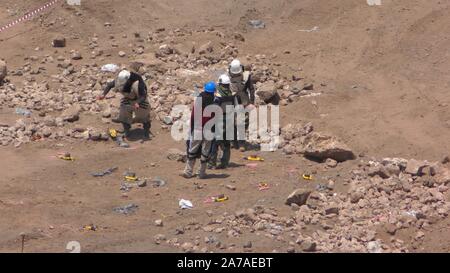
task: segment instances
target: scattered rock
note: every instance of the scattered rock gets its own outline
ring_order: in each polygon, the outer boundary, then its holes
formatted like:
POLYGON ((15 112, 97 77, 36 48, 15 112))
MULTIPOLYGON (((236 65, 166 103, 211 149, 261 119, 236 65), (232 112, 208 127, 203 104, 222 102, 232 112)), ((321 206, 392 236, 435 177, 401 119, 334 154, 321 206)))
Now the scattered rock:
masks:
POLYGON ((252 242, 251 241, 247 241, 247 242, 243 244, 243 248, 252 248, 252 242))
POLYGON ((65 47, 66 45, 66 39, 64 37, 60 36, 59 36, 55 38, 54 38, 52 43, 53 47, 65 47))
POLYGON ((325 160, 329 158, 333 159, 339 162, 341 162, 349 160, 353 160, 355 157, 354 153, 343 143, 335 137, 312 132, 311 134, 307 135, 305 140, 306 144, 304 150, 305 156, 313 158, 320 160, 325 160))
POLYGON ((7 75, 7 67, 6 62, 5 62, 1 60, 0 61, 0 85, 2 84, 7 75))
POLYGON ((367 249, 369 253, 382 253, 382 249, 380 243, 377 241, 372 241, 367 244, 367 249))
POLYGON ((307 252, 315 252, 316 250, 317 244, 309 239, 302 241, 300 245, 302 251, 307 252))
POLYGON ((65 121, 72 122, 78 121, 79 120, 79 116, 81 111, 81 107, 79 105, 75 105, 67 109, 61 114, 61 118, 65 121))
POLYGON ((186 162, 187 158, 186 153, 180 150, 175 148, 172 148, 167 151, 167 157, 169 160, 182 162, 186 162))
POLYGON ((418 176, 422 175, 422 172, 423 168, 429 165, 428 163, 424 161, 420 161, 413 159, 412 159, 408 161, 405 172, 412 175, 418 176))
POLYGON ((76 51, 71 54, 71 59, 74 60, 81 60, 82 58, 82 56, 80 52, 76 51))
POLYGON ((258 89, 256 93, 256 94, 263 102, 268 104, 271 103, 278 106, 280 98, 278 94, 277 89, 274 83, 273 82, 269 82, 261 85, 258 89))
POLYGON ((308 199, 308 198, 312 192, 312 191, 304 189, 297 189, 288 196, 285 203, 287 205, 295 204, 299 206, 305 205, 308 199))
POLYGON ((335 168, 338 164, 338 162, 336 160, 329 158, 327 159, 326 159, 325 163, 327 167, 331 168, 335 168))

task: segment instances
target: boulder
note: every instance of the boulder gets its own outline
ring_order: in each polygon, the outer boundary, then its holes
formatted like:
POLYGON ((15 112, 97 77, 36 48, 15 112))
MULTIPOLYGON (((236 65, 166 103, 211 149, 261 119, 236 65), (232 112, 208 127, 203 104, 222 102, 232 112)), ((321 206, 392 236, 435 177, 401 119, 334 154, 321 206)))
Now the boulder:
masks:
POLYGON ((420 176, 424 173, 422 173, 423 168, 424 168, 429 165, 426 161, 421 161, 413 159, 409 160, 408 160, 405 171, 407 173, 416 176, 420 176))
POLYGON ((290 206, 291 204, 295 204, 299 206, 305 205, 308 199, 308 198, 312 192, 311 190, 303 189, 297 189, 288 196, 286 200, 285 204, 290 206))
POLYGON ((268 104, 269 103, 273 103, 271 104, 277 105, 279 104, 280 98, 279 94, 278 94, 276 85, 272 82, 268 82, 263 84, 258 88, 258 89, 256 93, 257 96, 263 101, 268 104))
POLYGON ((207 42, 209 43, 204 44, 199 48, 198 53, 202 55, 202 54, 211 53, 214 51, 211 41, 207 42))
POLYGON ((341 162, 354 159, 355 157, 354 153, 343 143, 335 137, 314 132, 313 132, 306 136, 304 143, 304 156, 323 161, 329 158, 336 160, 337 162, 341 162))
POLYGON ((79 105, 75 105, 67 109, 62 113, 61 117, 64 121, 73 122, 79 120, 79 116, 81 111, 81 107, 79 105))
POLYGON ((0 61, 0 84, 2 84, 2 83, 6 77, 7 75, 7 67, 6 62, 5 62, 1 60, 0 61))

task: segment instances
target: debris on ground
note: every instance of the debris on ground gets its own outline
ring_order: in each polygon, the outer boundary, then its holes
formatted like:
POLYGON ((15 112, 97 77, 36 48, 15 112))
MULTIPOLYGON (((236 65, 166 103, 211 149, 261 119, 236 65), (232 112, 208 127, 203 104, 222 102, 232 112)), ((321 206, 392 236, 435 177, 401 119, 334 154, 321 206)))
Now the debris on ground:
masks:
POLYGON ((159 177, 154 177, 151 181, 152 184, 154 188, 158 187, 162 187, 166 185, 166 181, 163 179, 159 177))
POLYGON ((30 117, 32 113, 30 110, 23 108, 16 108, 15 111, 16 114, 21 115, 26 117, 30 117))
POLYGON ((86 231, 95 231, 97 230, 97 226, 93 224, 91 224, 83 226, 83 230, 86 231))
POLYGON ((191 201, 183 199, 182 198, 179 202, 179 207, 182 209, 192 209, 193 207, 193 205, 191 201))
POLYGON ((66 161, 74 161, 75 159, 76 158, 72 157, 70 153, 66 152, 66 153, 58 155, 58 159, 59 158, 66 161))
POLYGON ((249 25, 256 29, 264 29, 266 25, 265 24, 262 20, 251 20, 247 23, 249 23, 249 25))
POLYGON ((118 167, 113 167, 111 168, 110 168, 106 170, 101 172, 96 172, 90 174, 94 177, 101 177, 112 174, 114 171, 118 170, 118 167))
POLYGON ((125 214, 125 215, 132 214, 139 208, 137 204, 132 203, 130 204, 119 207, 113 208, 113 211, 118 213, 125 214))
POLYGON ((114 73, 118 71, 120 67, 118 65, 114 64, 106 64, 102 66, 101 69, 102 72, 109 72, 114 73))

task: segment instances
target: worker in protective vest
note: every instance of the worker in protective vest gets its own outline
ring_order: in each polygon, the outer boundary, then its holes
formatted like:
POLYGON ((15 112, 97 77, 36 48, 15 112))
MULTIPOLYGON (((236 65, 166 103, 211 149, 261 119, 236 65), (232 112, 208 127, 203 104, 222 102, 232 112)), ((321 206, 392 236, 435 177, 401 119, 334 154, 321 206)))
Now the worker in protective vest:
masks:
POLYGON ((200 93, 195 99, 191 114, 190 131, 189 139, 187 142, 187 160, 184 172, 180 175, 185 178, 190 178, 194 177, 194 172, 193 174, 196 159, 200 158, 200 168, 198 173, 199 179, 205 179, 207 175, 206 173, 207 165, 210 156, 212 144, 212 138, 210 141, 206 138, 203 130, 206 123, 215 117, 214 115, 208 116, 204 115, 205 109, 207 107, 214 104, 214 94, 216 90, 216 84, 213 82, 207 82, 204 87, 204 92, 200 93))
MULTIPOLYGON (((234 108, 235 98, 232 94, 230 87, 231 82, 229 76, 224 74, 219 77, 217 90, 215 94, 215 103, 221 107, 223 115, 222 119, 223 123, 222 129, 216 127, 216 133, 220 134, 220 137, 216 137, 213 142, 212 147, 211 155, 208 164, 208 168, 224 169, 228 167, 231 155, 231 139, 227 138, 227 131, 228 135, 235 130, 234 125, 234 108), (219 165, 217 165, 217 161, 220 149, 222 152, 222 154, 219 165)), ((230 135, 233 137, 234 133, 230 135)))
POLYGON ((104 99, 111 89, 115 88, 117 92, 121 93, 123 97, 121 101, 118 121, 122 123, 125 137, 129 137, 131 128, 133 123, 142 123, 144 131, 144 140, 150 140, 150 129, 151 125, 150 114, 150 106, 147 95, 147 87, 143 79, 139 74, 125 70, 122 70, 114 81, 108 83, 103 93, 98 99, 104 99), (133 113, 135 116, 133 119, 133 113))
MULTIPOLYGON (((239 60, 235 59, 230 63, 229 70, 230 82, 231 80, 230 88, 232 93, 235 97, 235 101, 236 105, 241 105, 245 108, 250 109, 254 107, 255 99, 255 89, 251 78, 251 74, 249 71, 245 71, 243 66, 239 60)), ((235 139, 233 142, 235 148, 241 149, 241 151, 245 151, 245 143, 244 136, 239 136, 240 139, 238 140, 237 130, 236 132, 235 139)), ((247 132, 249 125, 249 116, 247 112, 245 118, 245 129, 247 132)))

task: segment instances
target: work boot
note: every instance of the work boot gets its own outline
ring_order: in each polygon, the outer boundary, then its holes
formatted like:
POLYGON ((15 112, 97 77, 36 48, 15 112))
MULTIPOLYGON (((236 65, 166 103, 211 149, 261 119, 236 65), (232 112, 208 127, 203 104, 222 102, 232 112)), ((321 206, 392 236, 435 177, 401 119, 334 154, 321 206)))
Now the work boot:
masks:
POLYGON ((198 175, 200 179, 205 179, 207 175, 206 172, 207 167, 207 163, 205 162, 201 162, 201 163, 198 175))
POLYGON ((131 125, 126 123, 122 123, 123 127, 124 131, 123 129, 123 134, 125 138, 128 138, 130 135, 131 125))
POLYGON ((144 140, 149 140, 151 139, 150 132, 151 124, 152 123, 148 122, 143 124, 144 134, 144 140))
POLYGON ((185 169, 184 169, 183 173, 179 174, 183 177, 188 179, 193 177, 193 171, 195 163, 195 159, 188 159, 186 163, 185 169))

